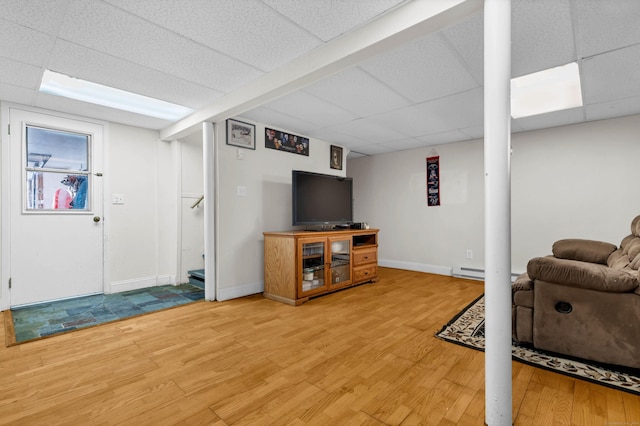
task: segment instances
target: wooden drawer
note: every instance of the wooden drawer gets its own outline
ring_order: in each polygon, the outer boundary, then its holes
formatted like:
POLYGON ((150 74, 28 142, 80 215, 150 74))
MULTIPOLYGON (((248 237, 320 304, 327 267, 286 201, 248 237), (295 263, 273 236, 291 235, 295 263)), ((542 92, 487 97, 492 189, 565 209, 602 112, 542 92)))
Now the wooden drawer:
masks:
POLYGON ((354 250, 353 258, 354 266, 356 266, 371 263, 377 263, 377 247, 373 247, 364 249, 354 250))
POLYGON ((375 264, 366 266, 354 267, 353 272, 353 282, 358 282, 371 280, 377 278, 377 265, 375 264))

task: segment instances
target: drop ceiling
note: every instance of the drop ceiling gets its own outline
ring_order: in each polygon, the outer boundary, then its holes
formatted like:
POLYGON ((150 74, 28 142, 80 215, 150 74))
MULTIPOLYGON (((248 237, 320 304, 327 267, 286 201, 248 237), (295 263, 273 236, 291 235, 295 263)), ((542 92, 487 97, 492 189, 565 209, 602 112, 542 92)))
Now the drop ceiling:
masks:
MULTIPOLYGON (((408 6, 412 0, 5 0, 0 0, 0 100, 161 130, 171 126, 170 122, 57 97, 37 92, 42 74, 47 69, 200 110, 208 107, 269 74, 280 72, 295 60, 325 45, 339 46, 345 35, 366 27, 393 10, 408 6)), ((483 137, 483 17, 481 11, 437 32, 414 39, 284 95, 237 114, 238 118, 263 122, 273 127, 347 147, 351 156, 378 154, 483 137)), ((512 77, 576 61, 580 65, 584 107, 513 120, 512 131, 519 132, 636 114, 640 112, 640 1, 634 0, 512 0, 512 77)))

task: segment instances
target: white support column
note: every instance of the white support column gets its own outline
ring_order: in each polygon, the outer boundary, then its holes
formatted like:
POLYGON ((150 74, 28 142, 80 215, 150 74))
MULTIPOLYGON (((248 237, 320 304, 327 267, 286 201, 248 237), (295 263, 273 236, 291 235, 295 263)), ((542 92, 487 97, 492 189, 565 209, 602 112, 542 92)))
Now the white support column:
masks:
POLYGON ((511 221, 510 198, 510 157, 511 153, 510 132, 511 18, 511 0, 485 0, 484 17, 484 139, 485 173, 485 327, 486 337, 485 360, 485 421, 488 426, 512 424, 511 310, 511 221))
POLYGON ((215 135, 213 122, 202 122, 203 138, 203 165, 204 187, 204 251, 205 257, 204 261, 205 271, 205 299, 211 301, 216 300, 216 279, 215 256, 215 152, 215 135))

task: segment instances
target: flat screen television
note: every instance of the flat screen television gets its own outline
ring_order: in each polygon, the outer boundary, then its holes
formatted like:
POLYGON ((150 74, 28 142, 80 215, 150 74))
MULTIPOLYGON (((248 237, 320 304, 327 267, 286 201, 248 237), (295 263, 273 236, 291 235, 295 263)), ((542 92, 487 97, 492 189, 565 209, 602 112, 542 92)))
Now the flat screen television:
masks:
POLYGON ((347 224, 353 222, 353 191, 352 178, 329 175, 296 170, 292 170, 292 219, 293 225, 330 225, 347 224))

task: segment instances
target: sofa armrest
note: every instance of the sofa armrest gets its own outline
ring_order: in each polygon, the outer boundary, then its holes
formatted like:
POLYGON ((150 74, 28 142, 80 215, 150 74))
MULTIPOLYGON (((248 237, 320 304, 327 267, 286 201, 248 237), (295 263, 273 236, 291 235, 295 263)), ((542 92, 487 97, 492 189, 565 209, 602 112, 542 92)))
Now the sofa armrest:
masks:
POLYGON ((538 257, 532 259, 528 262, 527 271, 531 280, 539 280, 575 287, 607 292, 620 293, 633 292, 638 286, 638 277, 627 272, 610 268, 604 265, 551 257, 538 257))
POLYGON ((602 264, 606 265, 608 257, 618 248, 613 244, 599 241, 578 239, 563 239, 555 242, 551 249, 555 258, 575 260, 586 262, 602 264))

